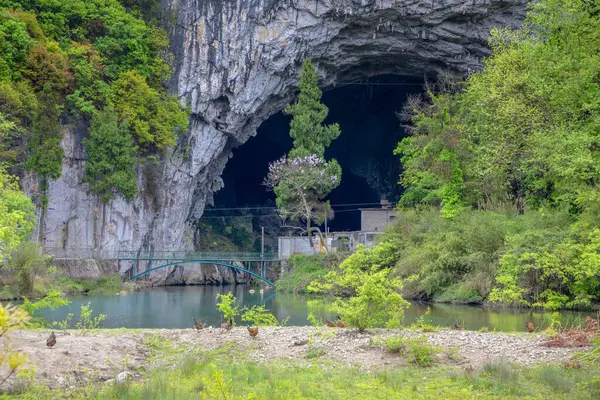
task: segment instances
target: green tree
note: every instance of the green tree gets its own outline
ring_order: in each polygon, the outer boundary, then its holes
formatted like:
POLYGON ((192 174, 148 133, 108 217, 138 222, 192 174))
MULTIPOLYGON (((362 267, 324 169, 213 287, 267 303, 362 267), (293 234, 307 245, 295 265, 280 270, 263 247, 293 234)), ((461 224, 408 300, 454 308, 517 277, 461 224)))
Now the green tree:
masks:
POLYGON ((337 123, 329 125, 322 125, 328 114, 328 109, 325 105, 321 103, 322 92, 318 86, 318 78, 313 64, 309 58, 303 64, 300 78, 299 87, 300 92, 296 103, 288 105, 284 110, 284 114, 293 116, 290 126, 290 136, 294 140, 293 149, 290 153, 291 157, 299 156, 303 157, 313 154, 323 158, 325 149, 332 141, 338 137, 340 133, 340 129, 337 123))
MULTIPOLYGON (((300 91, 296 103, 288 105, 284 110, 285 114, 293 116, 290 126, 290 135, 294 141, 294 145, 287 158, 285 157, 271 164, 264 184, 276 193, 276 201, 281 217, 292 222, 302 222, 306 224, 306 232, 310 237, 315 229, 322 239, 320 231, 313 223, 319 224, 329 216, 330 207, 328 202, 324 202, 324 198, 341 183, 341 168, 335 159, 328 162, 324 159, 325 148, 341 134, 338 124, 322 125, 328 114, 328 108, 320 102, 322 93, 318 86, 318 79, 313 63, 308 59, 303 63, 299 86, 300 91)), ((314 243, 310 240, 311 248, 314 243)))
POLYGON ((45 86, 39 96, 39 108, 35 114, 31 133, 28 141, 29 157, 26 164, 27 170, 34 171, 45 181, 48 179, 58 179, 62 171, 62 160, 64 152, 60 144, 62 139, 60 123, 59 119, 61 112, 59 105, 57 103, 57 96, 49 86, 45 86))
POLYGON ((88 157, 86 161, 84 182, 90 184, 90 192, 98 195, 103 203, 113 199, 117 193, 127 200, 132 200, 137 192, 137 187, 135 163, 135 151, 130 133, 124 125, 118 122, 116 114, 113 109, 109 108, 99 113, 92 118, 91 126, 89 131, 90 139, 84 139, 84 144, 88 157))
POLYGON ((112 87, 110 98, 117 114, 130 128, 139 146, 143 149, 155 149, 163 150, 176 143, 176 130, 184 130, 188 127, 187 111, 182 108, 174 97, 163 94, 148 85, 145 78, 133 69, 122 74, 112 87))
POLYGON ((274 191, 276 195, 276 202, 281 218, 294 222, 304 222, 306 226, 306 233, 311 236, 313 223, 321 224, 329 213, 329 202, 322 201, 326 195, 339 185, 341 176, 341 169, 338 163, 334 160, 329 163, 314 155, 304 157, 284 158, 270 164, 268 174, 264 182, 266 186, 274 191))
POLYGON ((404 314, 404 309, 408 307, 409 303, 403 299, 400 293, 403 288, 404 282, 395 273, 393 267, 397 258, 396 243, 391 240, 373 248, 360 248, 353 254, 343 261, 338 270, 331 271, 322 279, 312 282, 307 289, 314 293, 345 295, 335 301, 333 308, 349 326, 356 327, 360 331, 378 326, 399 327, 404 314))
POLYGON ((22 242, 28 238, 35 228, 35 208, 31 200, 20 191, 17 178, 10 175, 6 172, 4 166, 0 165, 0 262, 5 261, 12 251, 18 247, 22 242))

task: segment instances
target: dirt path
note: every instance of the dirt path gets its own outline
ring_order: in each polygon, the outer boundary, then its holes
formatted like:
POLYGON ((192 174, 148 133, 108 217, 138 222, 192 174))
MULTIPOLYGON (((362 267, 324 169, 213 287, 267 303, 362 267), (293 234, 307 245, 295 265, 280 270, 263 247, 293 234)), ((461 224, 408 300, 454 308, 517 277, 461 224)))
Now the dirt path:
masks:
MULTIPOLYGON (((51 349, 46 348, 45 343, 50 331, 13 331, 9 339, 1 338, 1 342, 9 341, 11 345, 20 352, 27 354, 31 365, 35 366, 38 378, 52 387, 78 386, 90 381, 103 382, 114 378, 122 371, 136 371, 140 366, 151 367, 148 363, 149 350, 144 344, 144 337, 155 334, 163 336, 165 340, 182 343, 201 350, 211 350, 231 341, 248 350, 250 358, 259 362, 268 362, 276 359, 293 360, 300 365, 313 363, 306 355, 317 348, 322 357, 350 365, 355 365, 367 371, 385 368, 396 368, 406 365, 406 361, 397 354, 388 353, 382 346, 386 338, 402 336, 407 337, 425 336, 430 343, 442 347, 438 357, 439 363, 464 367, 481 368, 485 362, 501 359, 528 366, 538 363, 555 363, 566 359, 577 350, 560 348, 548 348, 540 345, 547 339, 541 335, 532 335, 443 330, 430 333, 385 330, 369 333, 360 333, 351 329, 292 327, 261 328, 257 338, 251 338, 245 327, 237 327, 228 332, 213 328, 196 331, 192 329, 172 330, 160 330, 118 331, 105 330, 80 336, 74 331, 67 333, 57 332, 57 345, 51 349)), ((11 378, 8 385, 15 384, 15 379, 11 378)))

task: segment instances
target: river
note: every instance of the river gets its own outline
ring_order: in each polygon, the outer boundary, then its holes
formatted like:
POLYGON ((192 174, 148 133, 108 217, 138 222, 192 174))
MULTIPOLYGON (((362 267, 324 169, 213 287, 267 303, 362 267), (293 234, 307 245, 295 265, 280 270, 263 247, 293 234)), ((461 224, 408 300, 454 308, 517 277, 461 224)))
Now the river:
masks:
MULTIPOLYGON (((35 315, 51 321, 60 321, 65 319, 68 313, 74 313, 73 321, 78 319, 81 305, 90 303, 95 315, 100 313, 108 315, 101 327, 108 328, 181 328, 192 327, 194 318, 213 326, 219 326, 221 319, 216 307, 216 294, 232 291, 238 300, 240 306, 264 305, 280 320, 290 317, 287 325, 308 325, 307 318, 309 311, 322 318, 334 319, 335 315, 330 310, 331 300, 270 291, 261 294, 257 291, 251 295, 249 285, 236 286, 183 286, 161 287, 118 296, 78 296, 70 298, 72 304, 53 310, 39 310, 35 315)), ((538 327, 547 327, 549 315, 530 311, 500 310, 471 306, 436 304, 411 303, 411 307, 405 312, 405 323, 410 324, 431 306, 431 313, 425 318, 428 323, 447 327, 457 322, 464 324, 465 329, 474 330, 486 327, 490 330, 503 331, 524 331, 525 322, 531 321, 538 327)), ((564 325, 580 324, 586 316, 593 313, 562 311, 561 320, 564 325)))

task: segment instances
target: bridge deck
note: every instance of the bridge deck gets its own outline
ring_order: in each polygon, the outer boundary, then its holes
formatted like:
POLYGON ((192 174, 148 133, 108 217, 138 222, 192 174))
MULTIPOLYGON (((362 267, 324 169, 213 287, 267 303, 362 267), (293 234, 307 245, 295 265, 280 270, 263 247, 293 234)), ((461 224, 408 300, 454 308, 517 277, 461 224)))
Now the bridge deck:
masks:
POLYGON ((124 260, 141 261, 145 260, 160 261, 191 261, 195 260, 200 261, 237 261, 241 262, 260 261, 279 261, 278 253, 266 253, 262 254, 257 252, 201 252, 179 251, 161 251, 147 252, 125 251, 120 251, 118 254, 118 260, 124 260))

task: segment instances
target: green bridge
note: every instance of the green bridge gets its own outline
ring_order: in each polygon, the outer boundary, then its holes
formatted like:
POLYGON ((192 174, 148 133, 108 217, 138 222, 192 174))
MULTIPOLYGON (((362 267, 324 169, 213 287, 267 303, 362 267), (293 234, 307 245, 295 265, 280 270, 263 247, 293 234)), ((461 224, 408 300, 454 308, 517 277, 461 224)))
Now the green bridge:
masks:
POLYGON ((274 283, 266 278, 266 262, 271 262, 278 261, 279 257, 277 253, 233 252, 200 252, 178 251, 151 251, 147 252, 135 251, 119 251, 118 256, 118 261, 129 261, 133 262, 133 270, 131 279, 135 280, 154 271, 174 266, 186 264, 208 264, 217 265, 233 269, 247 273, 271 286, 275 287, 274 283), (241 267, 235 263, 245 263, 247 268, 241 267), (140 264, 145 264, 146 268, 140 272, 140 264), (256 266, 255 271, 252 270, 252 263, 256 266))

